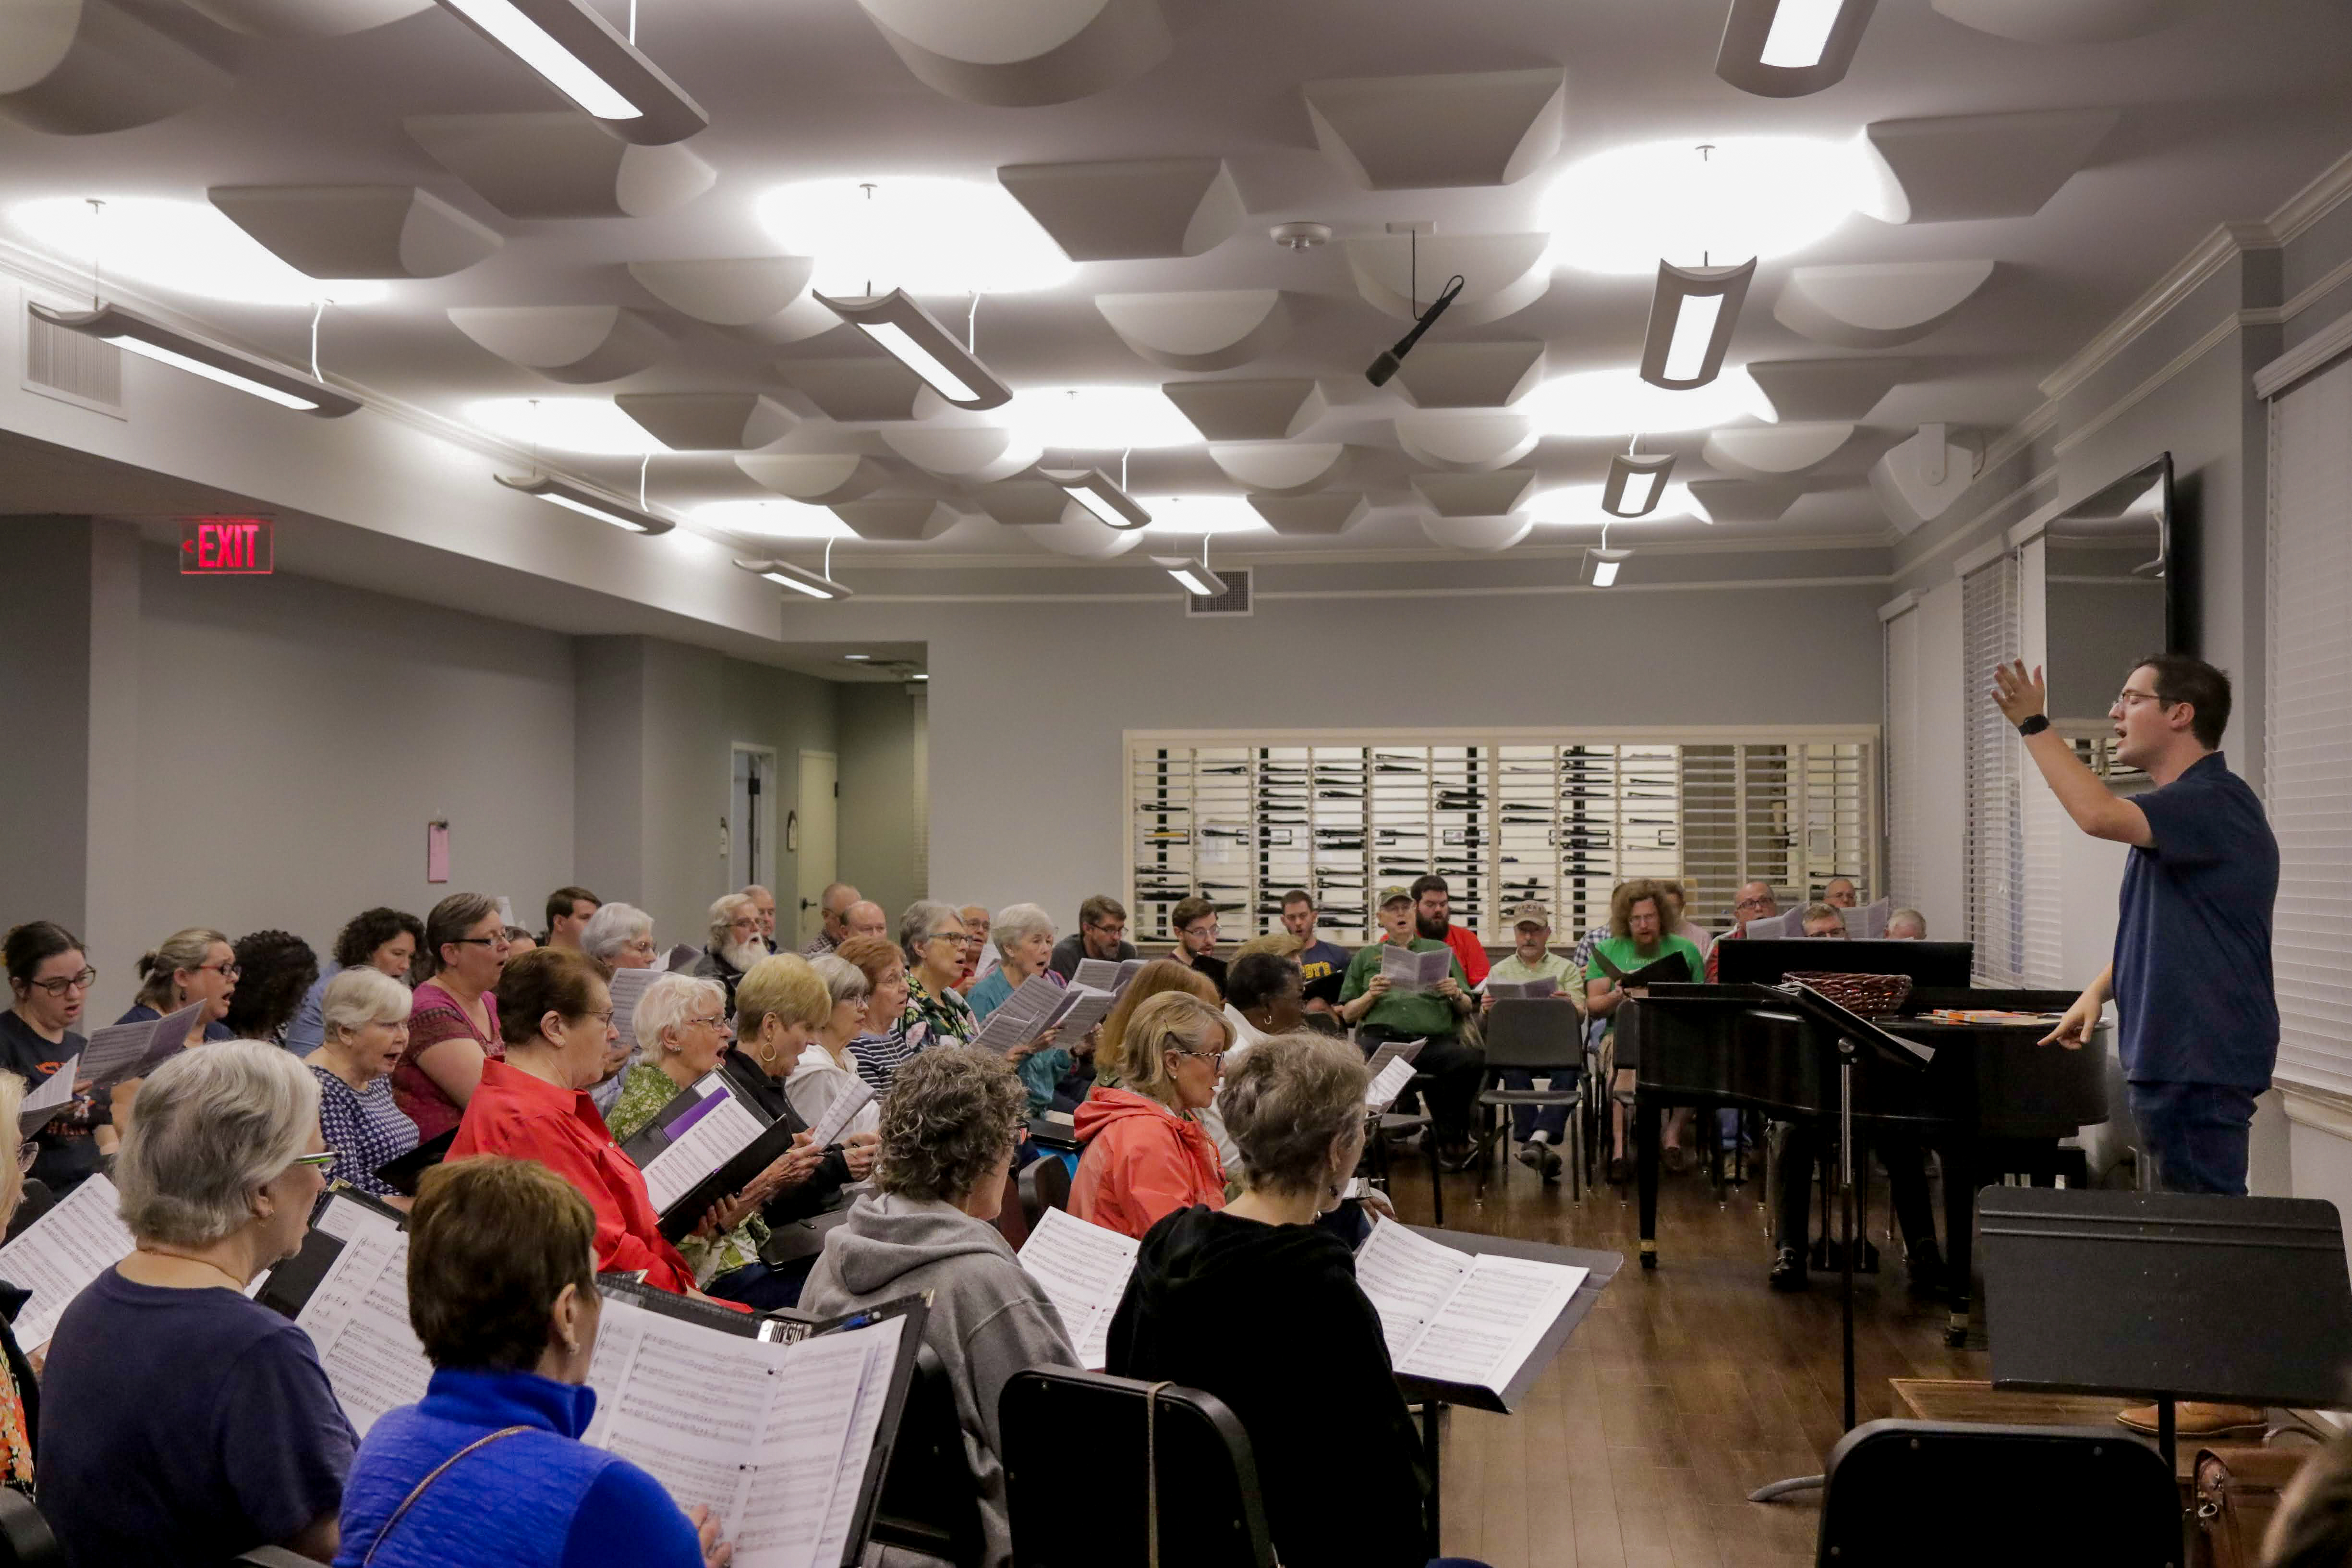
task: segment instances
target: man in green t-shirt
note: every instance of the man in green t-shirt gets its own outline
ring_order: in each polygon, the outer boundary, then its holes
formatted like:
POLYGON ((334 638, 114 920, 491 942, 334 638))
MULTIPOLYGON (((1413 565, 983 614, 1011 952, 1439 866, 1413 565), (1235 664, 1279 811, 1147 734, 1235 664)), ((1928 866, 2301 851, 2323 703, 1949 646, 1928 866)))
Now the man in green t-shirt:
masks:
MULTIPOLYGON (((1647 987, 1624 990, 1603 964, 1602 958, 1628 975, 1672 953, 1679 953, 1687 966, 1686 980, 1702 979, 1705 961, 1693 942, 1666 931, 1667 898, 1656 883, 1644 878, 1620 884, 1612 895, 1610 936, 1596 943, 1586 978, 1587 1008, 1594 1017, 1609 1019, 1613 1040, 1614 1015, 1628 996, 1643 996, 1647 987)), ((1626 1108, 1614 1095, 1632 1093, 1635 1074, 1628 1068, 1613 1073, 1611 1180, 1622 1184, 1631 1173, 1625 1148, 1626 1108)), ((1692 1156, 1686 1142, 1690 1109, 1678 1107, 1670 1116, 1663 1155, 1669 1169, 1680 1171, 1689 1167, 1692 1156)))
POLYGON ((1450 951, 1445 943, 1416 936, 1413 896, 1402 887, 1382 891, 1378 913, 1388 941, 1366 946, 1350 961, 1340 992, 1339 1018, 1357 1029, 1357 1042, 1368 1057, 1389 1040, 1424 1039, 1425 1043, 1414 1059, 1417 1079, 1430 1077, 1429 1110, 1443 1158, 1454 1168, 1466 1168, 1472 1110, 1483 1075, 1484 1051, 1460 1038, 1462 1023, 1472 1012, 1473 1000, 1458 959, 1448 959, 1448 973, 1428 992, 1399 993, 1381 971, 1381 954, 1391 944, 1413 952, 1450 951))
MULTIPOLYGON (((1580 981, 1569 959, 1549 950, 1551 931, 1548 909, 1540 901, 1527 901, 1513 907, 1514 953, 1493 964, 1484 987, 1483 1008, 1492 1010, 1495 983, 1552 982, 1557 988, 1549 1003, 1572 1006, 1581 994, 1580 981)), ((1540 1107, 1520 1106, 1513 1109, 1514 1137, 1519 1143, 1518 1160, 1539 1173, 1547 1184, 1559 1182, 1562 1164, 1555 1148, 1566 1138, 1566 1105, 1540 1107)), ((1533 1089, 1533 1076, 1522 1068, 1499 1068, 1496 1075, 1501 1087, 1515 1089, 1533 1089)))

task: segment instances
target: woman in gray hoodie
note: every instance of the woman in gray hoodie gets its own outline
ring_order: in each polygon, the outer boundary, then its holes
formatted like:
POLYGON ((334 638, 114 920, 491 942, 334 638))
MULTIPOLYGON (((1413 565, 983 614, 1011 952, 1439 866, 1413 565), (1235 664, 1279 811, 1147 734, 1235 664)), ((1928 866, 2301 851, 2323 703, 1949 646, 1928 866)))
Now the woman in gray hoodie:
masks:
POLYGON ((832 1232, 801 1296, 800 1310, 827 1318, 925 1290, 932 1294, 924 1338, 946 1365, 954 1391, 968 1459, 976 1479, 991 1568, 1011 1562, 1011 1549, 998 1412, 1001 1391, 1013 1374, 1029 1367, 1080 1365, 1056 1311, 993 1226, 1026 1111, 1025 1091, 1010 1064, 997 1053, 952 1046, 925 1051, 898 1069, 883 1111, 872 1194, 859 1199, 845 1221, 832 1232))

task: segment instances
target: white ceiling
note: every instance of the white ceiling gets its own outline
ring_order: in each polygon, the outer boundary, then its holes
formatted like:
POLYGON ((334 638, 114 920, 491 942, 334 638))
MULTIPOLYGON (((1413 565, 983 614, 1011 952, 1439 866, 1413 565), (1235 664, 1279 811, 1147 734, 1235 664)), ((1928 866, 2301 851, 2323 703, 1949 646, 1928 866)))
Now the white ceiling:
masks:
MULTIPOLYGON (((780 349, 669 312, 625 271, 627 262, 774 254, 752 211, 761 193, 793 179, 954 174, 988 181, 1002 164, 1178 156, 1223 158, 1248 210, 1237 234, 1199 257, 1086 263, 1058 289, 982 300, 979 354, 1013 387, 1198 379, 1146 363, 1112 331, 1091 300, 1107 292, 1281 289, 1296 324, 1286 342, 1222 378, 1315 377, 1330 406, 1303 438, 1371 447, 1356 478, 1373 509, 1328 542, 1262 533, 1219 537, 1216 554, 1433 549, 1391 420, 1409 405, 1364 383, 1363 367, 1403 329, 1359 294, 1339 244, 1294 254, 1266 239, 1275 224, 1320 221, 1342 239, 1427 220, 1440 237, 1526 231, 1556 174, 1581 157, 1628 142, 1772 135, 1851 137, 1874 121, 2079 108, 2121 113, 2086 163, 2032 216, 1891 225, 1855 216, 1810 249, 1761 266, 1730 354, 1734 363, 1841 356, 1776 322, 1771 309, 1790 267, 1969 258, 2000 263, 1991 282, 1930 335, 1891 351, 1910 367, 1847 447, 1801 477, 1807 492, 1776 521, 1716 524, 1716 535, 1879 537, 1886 524, 1864 479, 1878 454, 1926 420, 1994 431, 2032 411, 2043 376, 2217 222, 2265 214, 2352 143, 2352 11, 2333 0, 2215 0, 2153 36, 2095 45, 2021 44, 1961 26, 1918 0, 1881 0, 1847 80, 1810 99, 1765 100, 1733 89, 1712 72, 1727 0, 1159 0, 1174 38, 1169 58, 1136 79, 1076 100, 1033 108, 977 107, 922 85, 854 0, 638 0, 640 48, 708 110, 711 127, 686 145, 718 172, 709 191, 658 216, 525 221, 501 215, 403 132, 409 115, 553 110, 562 100, 510 58, 437 7, 355 36, 304 41, 236 37, 172 0, 117 0, 232 67, 234 89, 158 123, 100 135, 45 135, 0 118, 0 238, 33 250, 6 211, 31 196, 201 196, 213 184, 380 184, 422 186, 506 238, 499 253, 450 277, 389 283, 382 301, 329 311, 320 358, 330 378, 457 419, 473 398, 760 389, 803 416, 779 450, 888 453, 874 428, 822 419, 778 368, 796 359, 871 353, 848 328, 780 349), (1564 133, 1558 154, 1509 185, 1368 192, 1318 149, 1299 88, 1308 79, 1533 68, 1565 69, 1564 133), (605 385, 562 386, 493 356, 450 324, 449 307, 621 303, 648 311, 677 341, 651 367, 605 385)), ((1540 338, 1550 374, 1632 364, 1641 350, 1650 279, 1559 270, 1533 305, 1485 325, 1442 321, 1423 344, 1540 338)), ((960 502, 971 514, 927 543, 843 540, 836 555, 1038 559, 1044 546, 960 502)), ((153 292, 229 337, 297 363, 307 358, 308 310, 236 305, 153 292)), ((657 507, 765 496, 727 453, 656 456, 647 490, 657 507)), ((1132 455, 1135 493, 1238 492, 1199 444, 1132 455)), ((1616 440, 1544 439, 1522 463, 1542 487, 1598 482, 1616 440)), ((636 460, 565 458, 568 470, 634 494, 636 460)), ((1683 454, 1676 479, 1705 479, 1700 433, 1651 439, 1683 454)), ((1539 525, 1529 544, 1581 542, 1592 531, 1539 525)), ((955 498, 957 489, 900 468, 899 484, 955 498)), ((761 552, 811 556, 819 546, 744 543, 761 552)), ((962 316, 960 299, 927 300, 944 319, 962 316)))

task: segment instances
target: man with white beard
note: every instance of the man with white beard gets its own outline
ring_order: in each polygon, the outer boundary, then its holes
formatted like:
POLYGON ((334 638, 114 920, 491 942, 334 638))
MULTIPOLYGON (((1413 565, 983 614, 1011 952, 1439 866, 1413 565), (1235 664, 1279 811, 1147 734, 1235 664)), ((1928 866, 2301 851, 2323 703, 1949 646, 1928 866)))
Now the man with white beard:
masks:
POLYGON ((725 989, 727 1015, 731 1018, 735 1009, 735 988, 745 972, 769 954, 761 934, 759 911, 753 900, 742 893, 730 893, 714 901, 709 910, 708 949, 690 973, 697 976, 719 981, 725 989))

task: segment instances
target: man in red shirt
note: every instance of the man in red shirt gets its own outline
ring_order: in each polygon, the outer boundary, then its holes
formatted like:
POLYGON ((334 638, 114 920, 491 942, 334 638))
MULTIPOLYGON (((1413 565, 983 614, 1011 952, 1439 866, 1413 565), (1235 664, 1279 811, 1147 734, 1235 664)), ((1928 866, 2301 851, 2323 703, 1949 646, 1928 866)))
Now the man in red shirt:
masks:
POLYGON ((1410 885, 1415 901, 1415 932, 1421 939, 1445 942, 1460 963, 1469 986, 1473 989, 1486 982, 1491 963, 1478 937, 1466 928, 1450 923, 1450 897, 1448 886, 1444 878, 1426 874, 1410 885))
POLYGON ((1707 952, 1705 978, 1707 983, 1715 983, 1718 980, 1719 947, 1721 941, 1745 936, 1748 923, 1753 921, 1776 917, 1780 913, 1773 889, 1769 883, 1760 880, 1745 883, 1739 888, 1735 905, 1735 924, 1707 952))

